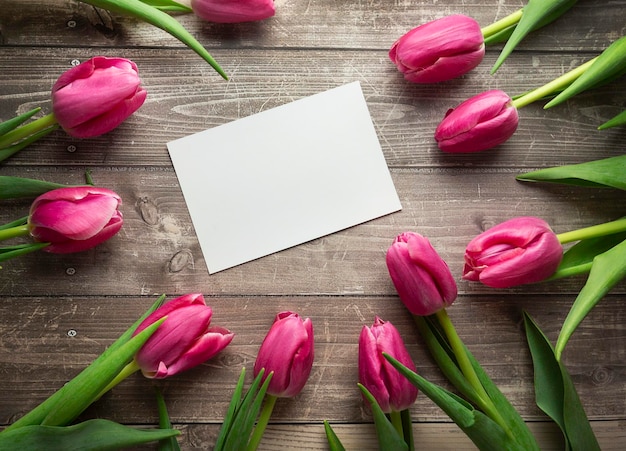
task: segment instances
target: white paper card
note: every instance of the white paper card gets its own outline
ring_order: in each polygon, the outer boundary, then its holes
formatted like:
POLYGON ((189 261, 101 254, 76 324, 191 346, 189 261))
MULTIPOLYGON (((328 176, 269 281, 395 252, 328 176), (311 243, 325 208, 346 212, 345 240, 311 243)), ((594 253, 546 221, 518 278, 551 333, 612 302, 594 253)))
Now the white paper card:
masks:
POLYGON ((209 272, 214 273, 373 219, 400 210, 401 205, 389 173, 359 82, 355 82, 167 143, 167 145, 209 272))

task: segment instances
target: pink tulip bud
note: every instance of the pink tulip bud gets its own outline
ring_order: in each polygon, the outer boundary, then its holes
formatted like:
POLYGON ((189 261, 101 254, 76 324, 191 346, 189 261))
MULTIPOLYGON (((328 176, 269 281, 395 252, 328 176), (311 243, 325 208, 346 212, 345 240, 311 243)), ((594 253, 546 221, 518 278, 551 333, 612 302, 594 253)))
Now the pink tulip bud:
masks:
POLYGON ((530 217, 517 217, 499 224, 482 233, 469 242, 465 252, 465 262, 463 274, 464 279, 472 281, 479 281, 488 286, 496 288, 505 288, 542 281, 550 276, 555 272, 563 257, 563 249, 557 237, 546 222, 540 218, 530 217))
POLYGON ((271 372, 274 372, 266 393, 278 397, 293 397, 300 393, 307 381, 311 371, 314 357, 314 346, 313 325, 309 318, 303 319, 296 313, 285 311, 277 315, 259 350, 254 366, 254 376, 258 375, 261 369, 265 368, 265 377, 271 372))
POLYGON ((135 63, 127 59, 98 56, 73 67, 61 75, 52 88, 52 108, 56 120, 69 135, 79 138, 95 137, 113 130, 140 107, 144 103, 147 93, 140 85, 141 81, 138 75, 138 70, 135 63))
POLYGON ((390 59, 404 75, 405 80, 417 83, 435 83, 455 78, 464 74, 475 68, 483 59, 485 52, 484 40, 480 26, 474 19, 463 15, 451 15, 416 27, 398 39, 392 46, 389 52, 390 59))
POLYGON ((389 322, 385 322, 377 316, 371 328, 363 326, 359 339, 359 350, 358 359, 359 381, 374 397, 384 412, 401 411, 410 407, 416 400, 419 391, 410 382, 385 359, 383 352, 389 355, 413 371, 417 370, 397 329, 389 322))
POLYGON ((455 108, 448 111, 443 120, 436 129, 435 136, 438 146, 442 151, 452 153, 469 153, 489 149, 507 141, 516 131, 519 119, 517 110, 511 99, 505 92, 498 90, 490 90, 468 99, 455 108))
POLYGON ((222 327, 209 327, 212 315, 212 308, 206 304, 202 294, 188 294, 177 298, 163 305, 147 317, 138 327, 134 333, 136 335, 150 325, 162 318, 167 316, 165 320, 137 353, 135 359, 145 377, 158 379, 168 377, 192 368, 208 360, 224 349, 233 340, 234 334, 222 327))
POLYGON ((31 206, 28 221, 28 227, 31 235, 37 242, 47 242, 52 243, 42 250, 53 253, 72 253, 89 249, 109 239, 119 231, 123 223, 122 213, 118 209, 121 204, 121 198, 114 192, 107 189, 87 186, 54 189, 47 192, 36 198, 31 206))
POLYGON ((386 261, 389 273, 400 298, 409 311, 414 315, 423 316, 431 315, 453 303, 457 295, 457 286, 447 264, 438 254, 427 239, 418 233, 406 232, 398 236, 388 250, 386 256, 386 261))
POLYGON ((262 20, 274 16, 275 12, 274 0, 191 0, 191 6, 195 14, 202 19, 216 23, 236 23, 256 21, 262 20))

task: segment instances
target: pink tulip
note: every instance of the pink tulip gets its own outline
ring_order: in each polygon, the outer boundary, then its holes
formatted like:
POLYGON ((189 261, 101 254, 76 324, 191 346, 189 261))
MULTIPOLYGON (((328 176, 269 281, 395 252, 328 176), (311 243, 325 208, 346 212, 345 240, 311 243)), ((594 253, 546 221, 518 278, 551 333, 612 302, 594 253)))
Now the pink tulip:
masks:
POLYGON ((45 193, 36 198, 31 206, 28 222, 28 228, 31 236, 38 242, 47 242, 52 243, 42 250, 53 253, 72 253, 89 249, 109 239, 119 231, 123 223, 122 213, 118 209, 121 204, 121 198, 114 192, 107 189, 87 186, 54 189, 45 193))
POLYGON ((208 360, 224 349, 233 340, 234 334, 221 327, 209 327, 212 315, 212 308, 206 304, 202 294, 187 294, 168 302, 148 316, 137 328, 134 335, 139 333, 147 327, 163 317, 167 317, 152 336, 147 341, 135 356, 135 360, 144 375, 149 378, 159 379, 171 376, 194 367, 208 360))
POLYGON ((534 217, 517 217, 499 224, 482 233, 469 242, 465 252, 465 263, 463 273, 463 278, 471 281, 479 281, 488 286, 496 288, 505 288, 542 281, 550 276, 555 272, 563 257, 563 249, 557 237, 545 221, 534 217))
POLYGON ((377 316, 371 328, 363 326, 359 339, 359 350, 358 359, 359 381, 374 397, 384 412, 389 414, 392 410, 398 412, 409 408, 415 401, 419 391, 398 371, 389 363, 382 353, 386 353, 413 371, 417 370, 397 329, 389 322, 385 322, 377 316))
POLYGON ((518 124, 518 112, 511 99, 505 92, 498 90, 490 90, 468 99, 455 108, 448 111, 443 120, 436 129, 435 138, 440 149, 445 152, 454 153, 463 153, 474 152, 492 148, 508 140, 516 131, 518 124))
POLYGON ((417 83, 434 83, 456 78, 475 68, 482 60, 485 53, 484 38, 479 24, 472 18, 462 15, 451 15, 416 27, 398 39, 392 46, 389 52, 390 59, 404 75, 405 80, 417 83))
POLYGON ((438 254, 427 239, 418 233, 406 232, 398 236, 388 250, 386 256, 386 261, 389 273, 400 298, 409 311, 414 315, 423 316, 431 315, 453 303, 457 295, 457 286, 447 264, 438 254))
POLYGON ((52 107, 54 116, 63 129, 72 136, 80 138, 94 137, 109 132, 118 126, 144 103, 147 93, 141 86, 136 64, 128 59, 98 56, 76 66, 62 74, 52 88, 52 107))
POLYGON ((314 346, 313 325, 309 318, 303 319, 296 313, 285 311, 277 315, 259 350, 254 366, 254 376, 258 375, 261 369, 265 368, 265 377, 271 372, 274 372, 266 393, 276 397, 293 397, 300 393, 307 381, 311 371, 314 357, 314 346))
POLYGON ((262 20, 274 16, 275 12, 274 0, 191 0, 191 6, 195 14, 202 19, 216 23, 236 23, 256 21, 262 20))

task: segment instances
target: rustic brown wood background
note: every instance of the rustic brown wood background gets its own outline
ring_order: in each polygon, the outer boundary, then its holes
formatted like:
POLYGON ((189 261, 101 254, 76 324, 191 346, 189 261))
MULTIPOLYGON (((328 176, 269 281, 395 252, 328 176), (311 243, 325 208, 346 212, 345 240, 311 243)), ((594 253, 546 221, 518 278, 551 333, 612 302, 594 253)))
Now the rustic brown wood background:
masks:
MULTIPOLYGON (((450 265, 459 285, 460 296, 449 312, 462 338, 534 430, 543 449, 564 449, 559 430, 534 406, 531 363, 521 323, 522 310, 530 312, 553 341, 584 279, 577 278, 507 290, 495 290, 461 280, 463 250, 470 239, 490 226, 514 216, 533 215, 545 218, 557 233, 612 220, 626 213, 625 193, 615 190, 522 184, 514 176, 530 170, 622 155, 626 133, 623 127, 599 132, 596 127, 626 107, 624 78, 547 111, 538 103, 521 109, 519 130, 507 143, 492 151, 471 155, 443 155, 434 144, 433 131, 447 109, 474 94, 496 87, 514 95, 541 85, 594 56, 626 32, 626 0, 582 0, 562 19, 528 37, 493 77, 488 72, 500 49, 490 48, 482 65, 461 79, 424 87, 405 82, 386 55, 394 40, 416 25, 452 13, 467 13, 484 26, 524 6, 523 0, 309 0, 276 0, 276 17, 255 24, 219 25, 202 22, 191 14, 176 17, 204 44, 231 77, 224 82, 201 58, 164 32, 146 24, 69 0, 27 1, 3 0, 0 10, 0 121, 38 106, 50 113, 50 89, 57 77, 74 63, 98 55, 129 57, 137 63, 149 98, 140 110, 117 129, 101 137, 77 141, 59 130, 2 164, 0 174, 79 184, 90 169, 96 184, 113 189, 122 196, 125 225, 118 236, 95 249, 76 255, 33 254, 4 263, 0 276, 0 426, 7 425, 38 404, 100 354, 162 292, 170 298, 189 292, 203 292, 214 309, 214 322, 235 331, 236 339, 220 356, 182 375, 155 383, 135 374, 84 413, 133 425, 155 425, 157 417, 153 386, 162 387, 183 449, 211 449, 241 367, 251 369, 259 346, 276 313, 289 308, 313 319, 316 335, 316 360, 308 385, 296 399, 279 401, 260 449, 326 449, 322 420, 329 420, 348 449, 377 449, 372 419, 357 390, 357 334, 378 315, 399 327, 422 375, 439 384, 447 384, 422 344, 411 318, 396 296, 384 263, 384 252, 398 233, 411 229, 427 236, 450 265), (403 205, 402 211, 216 274, 209 275, 165 145, 169 141, 356 80, 360 81, 391 173, 403 205)), ((626 283, 622 282, 599 304, 574 335, 563 357, 604 450, 626 449, 626 283)), ((420 449, 446 450, 475 449, 458 428, 423 394, 412 409, 416 439, 420 449)), ((4 201, 0 218, 5 223, 25 214, 30 201, 4 201)))

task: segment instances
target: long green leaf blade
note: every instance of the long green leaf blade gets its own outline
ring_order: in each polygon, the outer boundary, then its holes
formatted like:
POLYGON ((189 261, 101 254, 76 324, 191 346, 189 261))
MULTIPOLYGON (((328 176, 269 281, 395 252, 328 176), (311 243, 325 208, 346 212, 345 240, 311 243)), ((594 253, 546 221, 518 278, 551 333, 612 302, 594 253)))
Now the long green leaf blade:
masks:
POLYGON ((241 372, 230 402, 222 425, 213 451, 218 451, 222 450, 226 439, 232 427, 237 412, 240 408, 241 404, 246 372, 244 367, 241 372))
POLYGON ((528 344, 533 362, 536 404, 543 411, 558 425, 562 432, 566 441, 567 449, 583 451, 592 451, 600 449, 577 393, 565 366, 557 360, 553 349, 549 341, 532 318, 524 311, 524 322, 528 344))
POLYGON ((602 124, 598 127, 599 130, 603 130, 614 127, 624 125, 626 124, 626 110, 624 111, 608 121, 602 124))
POLYGON ((153 25, 167 32, 178 39, 183 43, 193 50, 212 66, 224 79, 228 79, 227 75, 219 65, 203 46, 175 19, 164 12, 139 0, 79 0, 85 3, 108 10, 115 13, 126 14, 144 21, 153 25))
POLYGON ((144 3, 151 6, 156 8, 162 11, 171 12, 178 12, 189 13, 193 10, 188 6, 177 2, 172 0, 140 0, 144 3))
POLYGON ((21 177, 5 176, 0 176, 0 199, 26 198, 33 197, 33 198, 51 190, 59 188, 67 187, 68 185, 21 177))
POLYGON ((589 69, 588 69, 562 92, 544 106, 545 109, 555 106, 586 90, 594 88, 620 77, 626 73, 626 35, 613 43, 600 54, 589 69))
MULTIPOLYGON (((159 417, 159 426, 161 430, 165 430, 172 429, 172 425, 167 408, 165 400, 160 390, 156 388, 156 394, 159 417)), ((169 436, 171 437, 164 438, 159 441, 159 451, 182 451, 175 436, 169 436)))
POLYGON ((41 107, 36 108, 6 121, 0 123, 0 136, 1 136, 16 128, 41 110, 41 107))
POLYGON ((324 420, 323 422, 329 448, 329 451, 345 451, 345 448, 327 420, 324 420))
POLYGON ((366 387, 359 383, 358 386, 361 391, 370 404, 373 416, 377 434, 379 447, 379 451, 408 451, 408 446, 403 437, 398 432, 393 425, 388 419, 380 407, 374 396, 368 391, 366 387))
POLYGON ((492 74, 495 73, 504 61, 512 52, 515 48, 529 33, 550 23, 558 18, 571 8, 575 4, 577 0, 529 0, 527 4, 523 9, 522 17, 505 45, 491 71, 492 74))
POLYGON ((515 178, 520 181, 561 183, 568 185, 598 187, 608 187, 626 190, 626 179, 623 174, 626 174, 626 154, 621 156, 613 157, 577 164, 548 168, 522 174, 515 178))
POLYGON ((626 239, 619 244, 607 251, 598 255, 594 258, 588 279, 575 300, 564 322, 558 337, 556 347, 556 356, 559 361, 562 353, 569 339, 578 326, 591 310, 613 286, 626 276, 626 239))
POLYGON ((35 450, 58 451, 96 451, 115 450, 143 444, 179 435, 179 431, 172 429, 138 429, 126 426, 105 419, 93 419, 71 426, 62 427, 58 426, 42 426, 36 425, 19 428, 0 435, 0 449, 7 450, 35 450))

